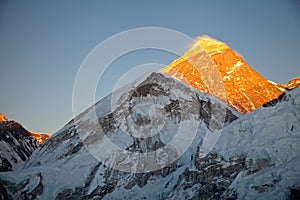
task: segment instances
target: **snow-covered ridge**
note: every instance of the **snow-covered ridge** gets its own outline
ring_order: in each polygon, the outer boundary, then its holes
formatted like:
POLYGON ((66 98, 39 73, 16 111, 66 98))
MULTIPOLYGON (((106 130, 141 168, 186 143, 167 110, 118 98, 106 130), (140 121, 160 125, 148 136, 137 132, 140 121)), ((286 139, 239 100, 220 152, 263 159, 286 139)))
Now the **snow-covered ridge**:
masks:
MULTIPOLYGON (((34 153, 22 170, 0 174, 1 183, 7 195, 14 198, 18 198, 22 195, 39 199, 187 199, 198 198, 213 199, 217 198, 228 199, 263 199, 288 198, 292 189, 299 185, 300 175, 299 163, 300 143, 300 88, 288 91, 284 97, 267 107, 261 107, 249 114, 241 116, 228 107, 221 101, 192 89, 184 84, 161 74, 154 73, 144 79, 136 85, 127 87, 126 92, 117 96, 121 99, 111 111, 111 94, 77 117, 77 123, 71 122, 60 131, 50 138, 34 153), (159 149, 173 137, 181 120, 189 120, 193 118, 198 119, 200 123, 192 143, 180 158, 159 170, 145 173, 132 173, 119 171, 94 158, 84 146, 88 144, 93 145, 102 140, 97 128, 99 124, 111 141, 123 148, 136 152, 142 152, 159 149), (158 125, 159 137, 152 135, 151 140, 137 137, 135 130, 146 128, 158 115, 147 114, 142 105, 146 106, 154 102, 157 106, 152 109, 164 107, 165 111, 160 113, 166 115, 163 128, 158 125), (200 150, 206 134, 213 134, 221 128, 222 132, 219 139, 210 154, 203 157, 200 150), (223 125, 218 123, 220 105, 227 111, 223 125), (130 129, 128 121, 133 124, 141 124, 130 132, 132 136, 122 133, 130 129), (89 116, 93 111, 95 107, 97 119, 90 120, 89 116), (78 135, 79 130, 84 130, 83 137, 78 135), (18 190, 14 190, 19 183, 18 190), (188 112, 182 112, 183 108, 188 112)), ((128 159, 127 164, 137 161, 128 159)))
MULTIPOLYGON (((165 176, 178 169, 177 165, 187 165, 201 144, 205 134, 219 130, 225 125, 236 119, 239 114, 229 108, 225 103, 210 96, 194 90, 182 83, 159 73, 152 73, 135 85, 128 86, 124 93, 119 96, 120 100, 112 111, 110 107, 112 94, 105 98, 89 109, 78 116, 60 131, 47 140, 38 150, 33 153, 30 159, 20 171, 2 174, 1 179, 8 180, 2 184, 13 188, 14 183, 28 179, 32 186, 22 188, 17 194, 8 194, 18 197, 22 192, 31 195, 45 199, 56 197, 63 198, 64 194, 70 194, 64 189, 73 189, 71 196, 79 193, 84 196, 94 196, 102 190, 102 197, 109 194, 109 188, 114 188, 123 181, 122 187, 126 190, 139 183, 134 183, 135 178, 128 172, 120 172, 97 160, 84 148, 102 141, 102 134, 106 134, 110 139, 121 148, 134 152, 157 151, 176 136, 176 131, 181 130, 182 134, 189 135, 192 126, 184 125, 199 122, 195 137, 196 142, 192 139, 186 155, 180 156, 178 163, 175 151, 173 163, 170 159, 173 157, 169 154, 169 160, 156 160, 158 164, 165 167, 150 173, 156 179, 154 174, 158 173, 158 178, 165 176), (154 126, 149 133, 154 135, 149 138, 138 137, 138 133, 146 132, 152 122, 154 126), (153 104, 152 108, 157 110, 152 113, 144 112, 142 105, 148 105, 153 104), (118 174, 120 183, 110 182, 112 174, 118 174), (156 130, 154 121, 164 116, 164 123, 161 124, 159 119, 156 130), (35 191, 43 184, 43 189, 40 194, 35 191), (96 119, 89 116, 96 110, 96 119), (99 132, 99 124, 101 128, 103 132, 99 132), (132 124, 139 125, 133 128, 132 124), (84 131, 79 136, 79 131, 84 131), (33 180, 41 180, 34 183, 33 180), (58 186, 53 188, 52 184, 58 186), (12 179, 12 176, 19 179, 12 179), (222 116, 221 111, 225 111, 222 116), (180 130, 181 123, 183 124, 180 130)), ((139 170, 139 168, 131 168, 136 161, 129 159, 127 164, 131 166, 130 170, 139 170)), ((148 160, 138 159, 139 166, 148 160)), ((180 150, 180 146, 174 150, 180 150)), ((121 158, 115 157, 115 161, 121 158)), ((124 154, 120 155, 129 156, 124 154)))

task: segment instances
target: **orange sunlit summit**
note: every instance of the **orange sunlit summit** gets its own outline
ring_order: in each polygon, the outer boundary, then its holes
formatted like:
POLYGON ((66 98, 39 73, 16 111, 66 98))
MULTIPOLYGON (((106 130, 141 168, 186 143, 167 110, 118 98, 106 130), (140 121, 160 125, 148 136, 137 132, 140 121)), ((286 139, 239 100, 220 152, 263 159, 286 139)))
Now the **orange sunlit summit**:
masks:
POLYGON ((194 44, 184 55, 159 71, 180 80, 200 91, 214 96, 222 100, 241 113, 248 113, 268 102, 279 97, 286 89, 291 89, 298 86, 300 83, 300 76, 292 80, 286 85, 277 84, 266 79, 250 67, 239 54, 232 50, 224 43, 207 36, 202 36, 197 39, 194 44))
MULTIPOLYGON (((51 136, 50 134, 43 133, 39 133, 29 132, 28 130, 28 134, 34 138, 39 144, 41 144, 51 136)), ((5 117, 1 112, 0 114, 0 122, 4 122, 5 123, 9 121, 11 121, 5 117)), ((15 122, 19 124, 19 126, 23 126, 19 123, 17 122, 15 122)))

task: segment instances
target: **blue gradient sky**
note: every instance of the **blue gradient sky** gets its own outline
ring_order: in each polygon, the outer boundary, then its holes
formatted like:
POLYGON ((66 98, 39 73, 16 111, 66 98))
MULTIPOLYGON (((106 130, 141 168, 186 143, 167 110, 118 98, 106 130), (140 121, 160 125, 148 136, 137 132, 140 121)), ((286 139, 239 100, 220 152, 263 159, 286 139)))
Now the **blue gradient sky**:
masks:
MULTIPOLYGON (((76 73, 84 59, 95 46, 112 35, 133 28, 151 26, 170 28, 179 31, 192 37, 207 34, 228 43, 233 49, 240 53, 253 68, 268 79, 281 83, 285 83, 290 79, 300 75, 300 2, 295 0, 280 0, 223 1, 209 0, 197 1, 92 1, 36 1, 6 1, 0 0, 0 92, 1 96, 0 111, 9 118, 22 122, 31 131, 53 133, 61 127, 72 118, 72 91, 76 73)), ((142 54, 131 55, 122 62, 115 62, 113 70, 107 72, 97 96, 99 98, 108 93, 118 79, 116 72, 120 70, 126 71, 139 64, 154 62, 169 64, 175 56, 150 51, 142 54)))

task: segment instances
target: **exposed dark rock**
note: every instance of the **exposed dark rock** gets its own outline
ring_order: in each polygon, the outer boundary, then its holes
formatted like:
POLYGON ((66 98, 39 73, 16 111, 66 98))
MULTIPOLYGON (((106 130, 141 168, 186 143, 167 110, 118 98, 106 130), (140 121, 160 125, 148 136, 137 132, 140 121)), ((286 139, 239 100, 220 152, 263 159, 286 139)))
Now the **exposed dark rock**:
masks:
POLYGON ((0 155, 0 164, 1 162, 0 167, 0 172, 8 171, 12 171, 12 166, 9 161, 5 158, 2 158, 0 155))
POLYGON ((280 102, 281 102, 286 99, 286 94, 284 91, 279 97, 268 102, 264 104, 263 103, 263 107, 271 107, 275 105, 280 102))
POLYGON ((31 193, 31 195, 35 197, 42 194, 43 192, 43 190, 42 177, 41 173, 38 173, 37 175, 40 179, 39 183, 38 184, 31 193))
POLYGON ((4 186, 2 181, 1 180, 0 178, 0 200, 11 200, 12 199, 10 195, 8 195, 8 193, 5 186, 4 186))
POLYGON ((159 84, 155 83, 143 84, 142 82, 132 93, 132 97, 146 97, 148 95, 154 96, 163 95, 167 95, 167 93, 159 84))
POLYGON ((247 159, 247 175, 249 175, 261 170, 261 169, 271 166, 275 165, 272 162, 271 164, 269 158, 260 158, 254 159, 250 158, 252 159, 247 159))
POLYGON ((0 160, 0 171, 9 171, 13 170, 15 164, 19 162, 25 162, 29 157, 32 153, 39 145, 38 143, 22 125, 16 122, 12 121, 0 121, 0 141, 8 145, 0 145, 0 152, 1 153, 0 160))
POLYGON ((220 199, 224 192, 228 190, 229 186, 239 172, 245 169, 245 164, 246 160, 245 157, 241 157, 234 159, 225 160, 224 158, 220 157, 216 154, 210 154, 203 158, 196 157, 194 164, 198 171, 191 171, 187 168, 185 171, 179 178, 176 188, 173 188, 176 190, 177 187, 188 189, 188 188, 192 188, 195 184, 199 185, 198 190, 195 194, 194 199, 220 199))
POLYGON ((76 153, 84 146, 82 142, 77 142, 79 143, 69 145, 68 150, 67 152, 59 157, 59 159, 62 159, 68 156, 70 156, 76 153))
POLYGON ((113 132, 117 127, 115 126, 116 122, 114 118, 114 114, 112 113, 109 114, 104 117, 99 119, 99 124, 100 124, 102 128, 104 133, 111 132, 113 132))
POLYGON ((209 129, 213 131, 216 130, 220 130, 223 126, 224 124, 228 124, 237 119, 238 117, 234 115, 232 111, 225 107, 217 103, 213 103, 209 100, 203 100, 199 97, 200 96, 196 94, 199 105, 199 118, 204 121, 204 122, 209 129))
POLYGON ((42 176, 41 173, 35 174, 39 179, 39 181, 37 185, 31 190, 25 189, 27 185, 28 185, 30 180, 28 179, 23 180, 22 182, 16 185, 8 181, 1 181, 0 179, 0 192, 4 194, 5 198, 3 199, 12 199, 31 200, 36 200, 38 195, 41 195, 43 192, 42 176))
POLYGON ((227 109, 226 111, 225 124, 228 124, 237 119, 239 118, 235 115, 234 115, 232 111, 227 109))
POLYGON ((268 189, 272 188, 275 184, 279 182, 281 180, 275 179, 273 180, 272 181, 272 182, 260 185, 257 185, 251 187, 260 193, 266 192, 268 189))
POLYGON ((290 189, 290 196, 289 194, 290 200, 299 200, 300 198, 300 186, 296 187, 296 186, 290 189))

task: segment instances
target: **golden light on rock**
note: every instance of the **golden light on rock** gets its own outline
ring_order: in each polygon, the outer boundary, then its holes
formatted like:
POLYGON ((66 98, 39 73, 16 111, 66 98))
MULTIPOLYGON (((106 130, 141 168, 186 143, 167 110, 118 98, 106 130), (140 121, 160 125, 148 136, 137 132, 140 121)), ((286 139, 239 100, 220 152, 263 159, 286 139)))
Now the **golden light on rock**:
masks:
MULTIPOLYGON (((38 133, 30 132, 28 131, 29 134, 35 139, 36 139, 39 144, 41 144, 51 136, 51 134, 42 133, 38 133)), ((0 122, 4 122, 9 121, 11 120, 8 120, 1 112, 0 115, 0 122)), ((16 122, 13 122, 19 125, 21 127, 23 127, 20 123, 16 122)))
POLYGON ((30 132, 30 135, 37 140, 38 143, 41 144, 51 136, 50 134, 40 133, 38 133, 30 132))
POLYGON ((297 77, 289 81, 287 85, 283 86, 287 89, 292 89, 298 87, 300 84, 300 76, 298 77, 297 77))
POLYGON ((248 113, 268 102, 279 97, 283 93, 285 89, 291 89, 298 86, 300 83, 300 77, 292 80, 286 85, 281 85, 267 80, 250 67, 239 54, 235 52, 224 43, 216 40, 207 36, 203 36, 198 38, 193 45, 184 55, 173 62, 171 64, 160 70, 163 73, 180 80, 186 83, 192 87, 200 91, 219 98, 238 111, 243 114, 248 113))
POLYGON ((0 122, 7 121, 8 120, 1 112, 0 115, 0 122))

